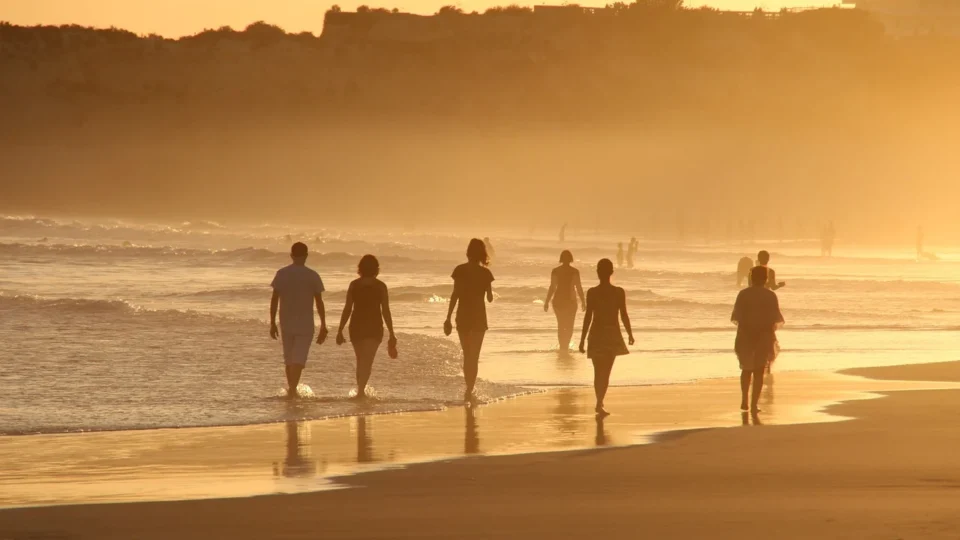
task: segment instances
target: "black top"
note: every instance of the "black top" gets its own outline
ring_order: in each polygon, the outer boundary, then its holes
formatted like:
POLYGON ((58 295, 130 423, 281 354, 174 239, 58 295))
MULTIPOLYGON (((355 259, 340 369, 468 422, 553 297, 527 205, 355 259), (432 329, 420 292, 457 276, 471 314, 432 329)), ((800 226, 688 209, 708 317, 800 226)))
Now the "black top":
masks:
POLYGON ((488 329, 485 306, 485 295, 494 278, 490 270, 482 265, 471 263, 465 263, 456 267, 452 275, 454 282, 454 291, 459 297, 456 318, 457 330, 484 330, 488 329))
POLYGON ((762 286, 752 286, 743 290, 738 294, 731 319, 738 324, 735 346, 735 350, 740 357, 749 357, 755 350, 772 351, 776 340, 776 326, 784 322, 776 293, 762 286))
POLYGON ((354 303, 349 326, 351 342, 366 339, 382 339, 384 330, 381 306, 386 289, 385 284, 377 279, 369 280, 361 278, 352 281, 349 287, 354 303))
POLYGON ((620 326, 620 307, 625 304, 625 292, 623 288, 611 285, 599 285, 588 290, 587 297, 588 304, 592 306, 594 312, 591 327, 591 332, 595 328, 613 327, 619 330, 620 326))

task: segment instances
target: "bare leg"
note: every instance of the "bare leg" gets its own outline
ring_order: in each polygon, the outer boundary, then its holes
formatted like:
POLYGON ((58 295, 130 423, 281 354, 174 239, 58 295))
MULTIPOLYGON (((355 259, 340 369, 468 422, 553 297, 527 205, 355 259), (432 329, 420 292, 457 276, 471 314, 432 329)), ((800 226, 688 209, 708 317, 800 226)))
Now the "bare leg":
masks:
POLYGON ((764 382, 764 368, 761 368, 753 372, 753 386, 750 409, 752 413, 760 411, 758 405, 764 382))
POLYGON ((373 339, 368 339, 353 343, 357 362, 356 366, 357 398, 365 397, 366 387, 372 372, 372 367, 380 342, 373 339))
POLYGON ((299 383, 304 366, 295 364, 285 364, 285 370, 288 387, 288 392, 287 397, 291 399, 297 397, 297 387, 299 383))
POLYGON ((483 341, 485 335, 485 331, 467 331, 459 333, 464 358, 463 368, 465 380, 465 397, 473 396, 475 384, 478 374, 478 369, 479 357, 483 341))
POLYGON ((750 371, 742 370, 740 378, 740 382, 742 398, 740 407, 742 411, 748 411, 748 398, 751 382, 751 378, 752 372, 750 371))
POLYGON ((608 414, 604 408, 604 399, 609 386, 609 380, 615 357, 608 357, 594 358, 593 361, 595 374, 594 379, 594 383, 596 399, 596 413, 605 416, 608 414))
POLYGON ((560 311, 554 308, 557 319, 558 329, 558 340, 560 351, 564 352, 568 352, 574 331, 576 312, 576 306, 572 307, 561 307, 560 311))
POLYGON ((565 318, 563 310, 557 310, 556 306, 554 306, 554 311, 557 321, 557 332, 559 348, 560 352, 565 352, 569 350, 569 339, 564 340, 565 330, 565 318))

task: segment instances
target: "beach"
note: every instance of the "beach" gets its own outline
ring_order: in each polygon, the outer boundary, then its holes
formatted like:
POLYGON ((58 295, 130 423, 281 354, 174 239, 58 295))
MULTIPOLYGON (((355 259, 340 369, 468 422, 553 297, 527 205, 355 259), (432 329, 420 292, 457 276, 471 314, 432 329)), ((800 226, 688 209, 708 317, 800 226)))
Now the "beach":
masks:
MULTIPOLYGON (((616 414, 606 421, 606 433, 593 425, 575 425, 589 415, 573 404, 568 432, 594 435, 594 440, 568 444, 570 451, 536 432, 544 419, 528 418, 527 446, 512 447, 510 420, 509 408, 528 415, 538 398, 557 398, 549 392, 485 406, 491 420, 476 427, 477 450, 495 455, 454 459, 469 451, 469 428, 446 426, 444 420, 423 423, 439 427, 409 434, 417 419, 444 413, 388 415, 406 426, 406 440, 424 441, 419 451, 457 445, 445 458, 442 451, 423 463, 399 467, 372 463, 371 470, 331 471, 327 485, 312 493, 182 501, 45 506, 0 511, 0 538, 496 538, 603 537, 770 538, 956 538, 960 528, 960 500, 954 495, 960 483, 960 465, 954 457, 960 434, 953 427, 960 394, 960 362, 858 370, 852 375, 804 374, 780 376, 772 408, 755 423, 720 405, 725 399, 736 399, 736 387, 723 389, 728 380, 698 382, 691 386, 618 388, 611 391, 609 403, 620 403, 623 419, 617 424, 616 414), (650 420, 658 416, 675 429, 658 429, 650 420), (600 437, 609 437, 610 448, 597 448, 600 437), (674 407, 664 407, 668 394, 674 407)), ((205 428, 207 453, 235 467, 255 459, 238 442, 240 434, 209 434, 214 428, 205 428)), ((163 454, 168 475, 179 469, 187 486, 191 471, 199 472, 189 458, 200 450, 163 454)), ((69 434, 56 444, 62 454, 91 452, 82 438, 109 434, 69 434)), ((128 480, 149 490, 152 478, 141 464, 120 464, 128 480)), ((387 428, 373 433, 390 440, 382 446, 372 438, 369 450, 405 447, 404 436, 387 428)), ((286 446, 279 440, 272 457, 282 463, 286 446)), ((235 428, 256 439, 262 426, 235 428)), ((115 439, 104 452, 125 450, 122 439, 115 439)), ((39 436, 12 439, 37 446, 39 436)), ((12 448, 0 446, 6 461, 12 448)), ((198 436, 184 432, 181 442, 198 436)), ((335 446, 335 434, 324 435, 335 446)))

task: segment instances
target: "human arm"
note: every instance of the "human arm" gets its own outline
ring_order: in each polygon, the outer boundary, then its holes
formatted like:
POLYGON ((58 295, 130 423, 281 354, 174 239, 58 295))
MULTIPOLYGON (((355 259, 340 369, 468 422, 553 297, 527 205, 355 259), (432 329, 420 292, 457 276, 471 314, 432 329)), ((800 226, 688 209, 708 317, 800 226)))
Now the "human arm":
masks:
POLYGON ((327 338, 328 332, 326 324, 325 309, 325 305, 321 294, 326 291, 321 278, 318 274, 314 273, 315 280, 314 287, 314 294, 316 307, 321 323, 321 327, 318 333, 317 344, 323 344, 327 338))
POLYGON ((452 332, 453 327, 451 320, 455 309, 459 300, 460 293, 460 289, 455 271, 453 276, 454 280, 454 286, 451 295, 448 307, 448 313, 444 323, 444 333, 449 336, 452 332))
POLYGON ((578 296, 580 300, 581 308, 585 310, 586 308, 586 303, 580 277, 580 274, 578 270, 575 270, 575 276, 574 283, 578 296))
POLYGON ((579 349, 581 353, 585 353, 585 343, 592 321, 594 310, 589 293, 587 296, 586 309, 584 318, 580 344, 579 349))
POLYGON ((738 326, 742 318, 743 312, 741 297, 743 293, 741 292, 737 297, 730 320, 734 324, 738 326))
POLYGON ((389 340, 395 341, 396 339, 393 324, 392 315, 390 309, 388 291, 386 284, 382 284, 381 305, 381 310, 385 324, 388 330, 389 340))
POLYGON ((274 288, 272 295, 270 306, 270 337, 275 340, 278 338, 279 332, 276 321, 280 297, 279 292, 274 288))
POLYGON ((768 276, 769 288, 774 291, 786 286, 786 282, 777 282, 775 272, 771 267, 768 271, 768 276))
POLYGON ((494 280, 493 274, 488 271, 488 280, 486 288, 486 298, 488 303, 492 303, 493 301, 492 283, 494 280))
POLYGON ((774 326, 773 324, 774 331, 778 330, 784 326, 785 322, 779 306, 779 301, 776 295, 774 293, 773 298, 773 309, 775 317, 774 318, 774 326))
POLYGON ((629 344, 633 345, 635 342, 629 317, 626 305, 625 292, 621 287, 620 292, 620 316, 629 339, 629 344))
POLYGON ((343 310, 336 337, 337 346, 343 344, 346 340, 344 339, 343 332, 344 328, 349 320, 352 313, 354 301, 353 298, 353 284, 351 283, 348 289, 343 310))
POLYGON ((317 344, 323 344, 326 339, 328 332, 325 316, 325 305, 322 296, 322 292, 317 292, 315 295, 315 300, 316 308, 320 318, 321 323, 321 327, 318 333, 317 344))
POLYGON ((546 298, 544 301, 544 311, 548 313, 550 302, 556 292, 557 288, 557 283, 556 272, 551 272, 551 281, 546 298))

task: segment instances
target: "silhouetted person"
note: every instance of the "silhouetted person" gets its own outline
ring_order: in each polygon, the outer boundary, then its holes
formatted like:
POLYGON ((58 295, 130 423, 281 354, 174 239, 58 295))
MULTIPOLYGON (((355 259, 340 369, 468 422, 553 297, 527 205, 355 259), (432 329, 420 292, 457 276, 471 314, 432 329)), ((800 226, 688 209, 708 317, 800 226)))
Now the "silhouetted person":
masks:
POLYGON ((752 384, 752 394, 749 405, 749 410, 754 413, 760 411, 758 405, 763 385, 764 372, 769 364, 775 359, 779 348, 777 342, 776 331, 784 322, 779 306, 777 295, 764 286, 767 273, 765 267, 754 267, 751 273, 751 286, 739 292, 730 321, 738 326, 735 344, 735 350, 741 370, 741 389, 742 395, 741 410, 748 410, 748 395, 752 384))
POLYGON ((385 322, 389 335, 389 345, 395 348, 396 340, 389 304, 389 296, 387 286, 378 277, 380 269, 378 260, 372 255, 364 255, 358 265, 358 278, 350 283, 335 342, 340 346, 346 341, 342 332, 348 321, 350 338, 356 357, 357 398, 364 398, 375 357, 383 338, 385 322))
POLYGON ((632 237, 629 242, 627 253, 627 264, 628 268, 634 268, 634 258, 638 248, 639 244, 635 237, 632 237))
MULTIPOLYGON (((758 253, 757 260, 757 267, 763 267, 766 271, 766 278, 763 283, 766 288, 775 291, 786 286, 786 282, 776 282, 776 274, 774 270, 767 265, 769 265, 770 255, 766 250, 762 250, 758 253)), ((752 285, 752 280, 747 284, 752 285)))
POLYGON ((456 326, 463 353, 463 367, 466 386, 465 401, 469 401, 473 396, 478 370, 479 357, 485 333, 488 328, 484 299, 489 302, 493 301, 492 283, 495 279, 488 268, 489 260, 483 240, 471 239, 467 249, 467 263, 457 266, 453 272, 454 288, 450 300, 447 318, 444 323, 444 334, 451 335, 453 326, 451 320, 455 308, 459 307, 456 314, 456 326))
POLYGON ((565 235, 567 227, 567 223, 564 223, 561 228, 559 232, 559 239, 560 243, 564 243, 565 241, 565 235))
POLYGON ((489 237, 484 237, 483 241, 488 254, 488 256, 491 261, 496 257, 495 252, 489 237))
POLYGON ((624 264, 625 256, 622 242, 618 243, 617 260, 617 267, 622 268, 624 264))
POLYGON ((626 306, 625 290, 612 285, 611 280, 614 271, 612 262, 608 259, 601 259, 597 265, 597 272, 600 284, 590 289, 587 294, 586 311, 579 350, 587 353, 594 366, 594 384, 597 403, 595 410, 598 415, 604 416, 608 414, 604 408, 604 398, 609 385, 609 379, 616 356, 625 355, 629 352, 624 342, 620 327, 621 318, 629 337, 630 346, 635 343, 626 306), (585 347, 589 334, 589 348, 585 347))
POLYGON ((822 233, 821 238, 821 255, 824 256, 832 257, 834 244, 836 233, 833 222, 831 220, 822 233))
POLYGON ((745 281, 749 282, 750 272, 754 265, 753 260, 749 257, 743 257, 738 261, 737 274, 737 287, 741 289, 745 281))
POLYGON ((558 340, 561 351, 568 351, 574 330, 576 314, 578 306, 577 299, 579 298, 581 307, 585 304, 579 271, 570 265, 574 259, 572 253, 568 250, 564 250, 559 257, 561 265, 553 269, 551 276, 551 282, 544 305, 544 311, 548 311, 552 299, 558 326, 558 340))
POLYGON ((287 398, 297 398, 297 387, 308 357, 315 330, 313 311, 314 303, 321 322, 317 343, 322 344, 327 336, 324 305, 322 295, 325 289, 322 280, 316 272, 305 265, 309 250, 305 244, 298 242, 291 246, 292 264, 278 270, 272 282, 273 293, 270 308, 270 337, 276 340, 279 334, 282 340, 286 377, 288 385, 287 398), (280 327, 277 326, 277 316, 279 306, 280 327))

